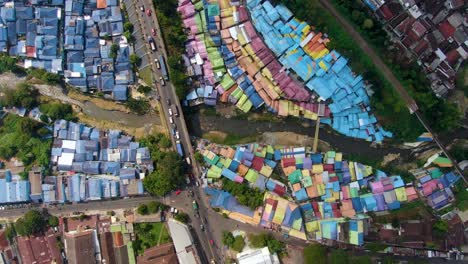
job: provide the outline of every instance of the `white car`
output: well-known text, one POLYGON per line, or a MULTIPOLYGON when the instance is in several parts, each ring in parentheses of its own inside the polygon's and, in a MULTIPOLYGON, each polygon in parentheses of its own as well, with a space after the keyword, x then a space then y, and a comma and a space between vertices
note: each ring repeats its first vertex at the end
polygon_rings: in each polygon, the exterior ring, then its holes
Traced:
POLYGON ((165 86, 165 81, 162 76, 161 78, 160 76, 160 82, 162 86, 165 86))
POLYGON ((175 137, 177 140, 180 139, 179 132, 177 131, 176 130, 175 137))
POLYGON ((174 121, 172 117, 172 116, 169 117, 169 121, 172 125, 174 122, 174 121))
POLYGON ((168 111, 169 115, 172 116, 173 114, 172 108, 169 108, 168 111))
POLYGON ((161 67, 158 59, 155 59, 154 61, 156 65, 157 69, 160 69, 161 67))

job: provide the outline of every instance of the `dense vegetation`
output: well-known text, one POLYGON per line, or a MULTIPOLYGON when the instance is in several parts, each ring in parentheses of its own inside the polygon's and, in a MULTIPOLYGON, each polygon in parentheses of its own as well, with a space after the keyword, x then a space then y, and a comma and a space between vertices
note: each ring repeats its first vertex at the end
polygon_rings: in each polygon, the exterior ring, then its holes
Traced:
POLYGON ((246 184, 242 184, 236 183, 226 178, 222 178, 223 185, 222 189, 230 193, 235 197, 236 197, 240 204, 247 206, 254 210, 255 209, 263 204, 264 192, 256 188, 251 188, 246 184))
POLYGON ((153 195, 163 196, 174 190, 185 183, 185 179, 182 160, 176 152, 172 151, 165 151, 171 146, 171 142, 164 134, 156 134, 140 140, 141 145, 149 147, 152 159, 155 164, 155 170, 143 180, 145 189, 153 195))
POLYGON ((140 85, 139 86, 137 89, 138 92, 141 93, 145 94, 145 95, 151 92, 151 90, 152 90, 150 86, 140 85))
POLYGON ((15 89, 5 89, 3 98, 0 100, 0 105, 7 107, 22 107, 28 109, 30 109, 38 105, 38 99, 39 93, 34 87, 27 83, 22 82, 17 84, 15 89))
POLYGON ((234 250, 234 251, 241 252, 242 250, 245 246, 245 242, 244 238, 240 235, 234 237, 232 233, 227 231, 223 231, 222 234, 222 243, 228 247, 234 250))
POLYGON ((54 227, 58 225, 58 218, 50 215, 46 212, 41 212, 34 210, 30 210, 22 217, 17 220, 14 226, 14 232, 21 236, 29 236, 35 234, 39 234, 45 231, 49 226, 54 227))
POLYGON ((132 112, 137 114, 139 115, 143 115, 149 112, 150 108, 151 108, 150 103, 148 100, 143 98, 139 99, 135 99, 131 97, 129 97, 126 103, 126 107, 132 111, 132 112))
POLYGON ((160 222, 161 223, 143 223, 135 224, 134 228, 136 236, 136 239, 134 243, 134 248, 137 255, 143 254, 144 250, 148 248, 166 243, 171 241, 171 238, 167 229, 164 223, 160 222))
MULTIPOLYGON (((331 41, 328 46, 331 49, 335 49, 349 59, 352 69, 361 75, 372 84, 375 93, 372 97, 372 105, 380 119, 387 129, 395 133, 397 138, 401 140, 413 140, 424 130, 416 118, 410 114, 403 101, 382 74, 374 65, 369 56, 363 52, 359 46, 332 15, 316 0, 295 0, 291 1, 285 0, 277 0, 273 2, 281 2, 290 8, 297 18, 304 20, 310 24, 316 26, 318 30, 329 34, 331 41)), ((433 93, 424 74, 418 66, 406 60, 397 50, 393 49, 378 21, 374 20, 371 15, 367 13, 367 9, 359 0, 333 0, 332 2, 342 14, 346 17, 374 48, 378 54, 382 54, 382 58, 416 101, 429 124, 437 132, 445 132, 456 128, 460 119, 460 113, 454 105, 437 98, 433 93)))
MULTIPOLYGON (((248 237, 250 244, 250 246, 256 248, 262 248, 267 246, 271 253, 276 253, 281 256, 287 254, 284 242, 275 239, 271 233, 264 233, 256 234, 250 233, 249 232, 248 237)), ((307 262, 305 263, 309 263, 311 262, 307 262)))
POLYGON ((2 53, 0 53, 0 74, 5 72, 14 71, 19 67, 16 66, 17 60, 17 58, 8 56, 8 54, 2 53))
POLYGON ((46 138, 52 133, 40 123, 27 118, 23 118, 15 115, 9 114, 2 120, 0 120, 0 143, 0 158, 5 159, 16 157, 24 163, 27 172, 33 165, 41 166, 47 168, 49 167, 49 160, 51 140, 46 138))
POLYGON ((39 109, 42 113, 41 120, 46 122, 50 120, 55 121, 53 120, 64 119, 70 121, 76 121, 77 119, 74 114, 73 111, 72 106, 68 104, 64 104, 55 102, 50 102, 52 103, 47 103, 39 105, 39 109))
POLYGON ((188 214, 183 212, 179 212, 174 218, 174 219, 183 223, 188 223, 190 220, 190 218, 188 214))
POLYGON ((61 76, 58 74, 47 72, 47 71, 43 69, 31 68, 32 69, 28 69, 27 72, 29 75, 30 76, 42 81, 47 84, 51 85, 55 85, 60 84, 61 80, 61 76))
POLYGON ((147 204, 141 204, 137 209, 138 214, 143 215, 153 214, 158 213, 161 209, 161 211, 166 210, 167 206, 163 204, 158 201, 152 201, 147 204))
POLYGON ((154 7, 155 7, 160 27, 161 28, 166 47, 168 57, 167 62, 171 79, 176 89, 176 93, 179 99, 183 99, 189 88, 187 84, 187 76, 185 72, 185 68, 182 62, 182 56, 185 52, 185 47, 186 35, 183 27, 182 20, 179 13, 175 11, 178 5, 178 0, 153 0, 154 7))

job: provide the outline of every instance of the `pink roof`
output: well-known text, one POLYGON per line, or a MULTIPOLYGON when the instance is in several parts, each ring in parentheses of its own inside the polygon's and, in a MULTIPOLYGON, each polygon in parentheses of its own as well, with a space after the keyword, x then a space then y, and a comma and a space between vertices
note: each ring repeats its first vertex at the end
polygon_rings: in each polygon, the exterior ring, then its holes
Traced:
POLYGON ((372 182, 371 185, 372 192, 376 194, 379 193, 383 193, 384 190, 383 185, 381 181, 376 181, 378 182, 372 182))
POLYGON ((427 182, 423 184, 423 192, 424 196, 427 196, 433 193, 433 191, 437 189, 438 187, 438 181, 435 179, 432 180, 427 182))

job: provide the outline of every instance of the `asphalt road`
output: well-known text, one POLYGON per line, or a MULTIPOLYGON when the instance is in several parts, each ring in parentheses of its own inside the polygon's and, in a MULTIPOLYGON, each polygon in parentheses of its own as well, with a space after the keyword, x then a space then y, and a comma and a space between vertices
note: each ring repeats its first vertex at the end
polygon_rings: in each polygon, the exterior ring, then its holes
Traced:
POLYGON ((133 208, 139 206, 140 204, 147 203, 151 201, 154 201, 154 197, 146 196, 142 196, 125 199, 112 200, 100 201, 92 201, 85 203, 69 204, 46 207, 39 206, 33 206, 28 208, 24 208, 10 209, 0 211, 0 219, 5 220, 14 220, 22 216, 28 211, 32 209, 39 209, 46 208, 48 212, 54 215, 64 215, 71 214, 78 211, 86 213, 89 210, 106 212, 111 210, 133 208))
MULTIPOLYGON (((153 73, 153 80, 157 81, 152 85, 158 92, 161 108, 164 114, 166 126, 168 130, 177 129, 184 152, 184 159, 188 157, 191 160, 193 173, 197 180, 200 175, 200 171, 193 155, 194 153, 179 100, 175 93, 175 88, 171 82, 167 81, 164 86, 159 81, 162 72, 156 67, 155 60, 162 54, 167 62, 167 56, 162 36, 154 8, 150 0, 139 1, 133 0, 124 0, 130 20, 139 31, 135 33, 135 37, 138 37, 137 44, 145 41, 146 53, 136 47, 136 51, 138 55, 142 54, 144 57, 148 57, 148 60, 142 58, 140 69, 146 67, 147 62, 153 73), (174 124, 171 124, 168 109, 171 108, 174 113, 177 106, 179 112, 179 117, 172 116, 174 124), (157 51, 152 51, 147 37, 152 37, 156 43, 157 51), (146 10, 151 10, 151 16, 147 15, 146 10), (144 7, 145 13, 139 9, 142 5, 144 7), (152 32, 153 28, 156 32, 155 36, 152 32)), ((211 246, 210 241, 215 241, 211 232, 206 232, 201 229, 201 224, 206 227, 210 226, 208 219, 198 218, 192 217, 192 226, 197 235, 197 239, 203 252, 200 252, 201 257, 206 260, 214 260, 220 263, 222 262, 217 251, 211 246)), ((205 207, 206 209, 205 199, 200 199, 204 194, 200 188, 193 186, 193 190, 195 194, 195 199, 200 206, 200 216, 206 215, 205 207)), ((173 146, 176 146, 175 138, 172 137, 173 146)), ((192 202, 191 198, 186 201, 192 202)))

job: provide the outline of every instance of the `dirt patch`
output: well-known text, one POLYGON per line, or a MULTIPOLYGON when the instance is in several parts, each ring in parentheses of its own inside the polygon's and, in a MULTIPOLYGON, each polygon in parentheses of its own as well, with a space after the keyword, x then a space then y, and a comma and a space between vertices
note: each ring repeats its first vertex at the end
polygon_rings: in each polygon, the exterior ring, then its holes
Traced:
POLYGON ((158 125, 152 124, 148 124, 142 127, 133 127, 127 126, 121 123, 103 120, 99 120, 87 115, 82 113, 78 113, 77 115, 80 121, 81 122, 100 129, 118 129, 123 131, 128 134, 133 136, 138 139, 154 133, 165 133, 164 127, 158 125))
MULTIPOLYGON (((309 136, 291 132, 264 132, 261 137, 261 142, 266 144, 273 145, 296 146, 308 146, 313 147, 314 138, 309 136)), ((327 142, 319 140, 318 147, 319 151, 323 152, 327 151, 331 149, 330 145, 327 142)))
POLYGON ((114 111, 118 111, 126 113, 130 112, 128 108, 124 105, 116 102, 103 99, 89 96, 85 95, 73 90, 69 90, 68 97, 75 100, 79 101, 82 103, 88 101, 93 103, 100 108, 105 110, 114 111))
POLYGON ((304 264, 305 262, 303 255, 303 252, 304 248, 299 246, 295 246, 288 244, 287 247, 287 252, 288 252, 287 256, 281 258, 281 263, 286 264, 304 264))
POLYGON ((390 163, 396 160, 400 157, 400 154, 399 153, 393 154, 395 153, 391 153, 386 155, 385 155, 382 162, 381 163, 382 166, 385 166, 390 163))

